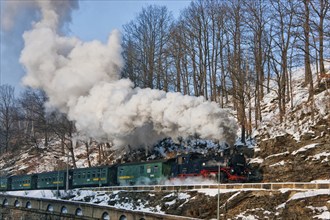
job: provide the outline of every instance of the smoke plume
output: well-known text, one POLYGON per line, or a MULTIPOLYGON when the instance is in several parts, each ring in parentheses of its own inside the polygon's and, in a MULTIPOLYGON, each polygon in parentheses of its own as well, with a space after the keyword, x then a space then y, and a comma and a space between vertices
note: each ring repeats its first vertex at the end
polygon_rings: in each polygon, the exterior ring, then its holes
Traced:
POLYGON ((120 79, 120 72, 123 64, 120 33, 116 30, 111 33, 106 44, 97 41, 83 42, 77 38, 62 36, 58 32, 66 18, 70 18, 71 10, 78 6, 70 1, 44 1, 36 1, 41 11, 41 20, 33 25, 32 30, 25 32, 23 36, 25 42, 25 46, 21 54, 20 61, 25 67, 27 73, 22 82, 27 86, 42 89, 47 93, 50 101, 46 104, 50 108, 56 108, 68 115, 69 119, 75 121, 77 129, 82 133, 100 140, 112 141, 118 147, 129 145, 133 146, 149 145, 164 137, 170 137, 174 138, 198 135, 203 138, 226 141, 231 144, 234 142, 237 127, 234 119, 224 110, 219 108, 216 103, 205 101, 203 97, 197 97, 185 96, 179 93, 167 93, 158 90, 135 88, 129 79, 120 79), (61 6, 67 10, 60 10, 61 6))

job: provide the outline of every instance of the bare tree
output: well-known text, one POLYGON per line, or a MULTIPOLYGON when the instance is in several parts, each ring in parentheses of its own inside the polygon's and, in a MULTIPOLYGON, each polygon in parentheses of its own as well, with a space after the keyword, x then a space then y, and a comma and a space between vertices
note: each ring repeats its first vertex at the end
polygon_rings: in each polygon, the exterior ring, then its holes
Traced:
POLYGON ((231 61, 230 60, 229 70, 231 75, 231 79, 233 88, 232 92, 234 100, 236 104, 237 112, 237 117, 239 122, 241 126, 241 139, 242 143, 245 143, 246 121, 246 115, 245 111, 246 103, 245 97, 246 81, 247 83, 246 72, 243 68, 243 53, 242 44, 243 38, 242 33, 244 33, 243 28, 243 16, 242 1, 236 0, 231 2, 229 10, 230 19, 229 22, 230 28, 229 30, 232 41, 231 48, 232 46, 231 52, 229 52, 231 61))
POLYGON ((19 99, 21 110, 23 115, 22 120, 24 120, 25 128, 24 126, 25 139, 27 144, 34 144, 37 148, 41 142, 39 141, 43 141, 43 144, 46 148, 48 145, 52 125, 50 118, 52 118, 51 113, 46 113, 45 108, 45 104, 47 100, 47 97, 44 91, 38 90, 27 89, 21 94, 21 98, 19 99))
POLYGON ((313 26, 315 26, 318 33, 319 49, 318 47, 319 59, 320 74, 325 74, 324 59, 324 50, 325 30, 327 28, 329 28, 329 23, 326 28, 324 24, 327 20, 329 22, 329 16, 327 17, 329 9, 330 9, 330 4, 329 0, 313 0, 309 2, 311 6, 318 19, 318 21, 314 20, 312 20, 313 26))
POLYGON ((280 122, 282 122, 286 111, 286 103, 288 98, 286 91, 288 87, 289 89, 288 83, 289 79, 288 72, 288 57, 289 51, 292 46, 293 28, 294 28, 293 24, 295 16, 295 8, 296 6, 294 1, 271 0, 272 12, 272 20, 271 27, 269 33, 270 35, 268 45, 271 49, 270 52, 271 66, 277 77, 276 81, 278 85, 278 101, 280 113, 280 122))
POLYGON ((15 91, 13 86, 7 85, 1 85, 0 88, 0 151, 2 151, 7 152, 10 147, 12 142, 14 142, 13 137, 14 137, 17 108, 17 103, 14 95, 15 91))
POLYGON ((304 7, 304 21, 303 25, 304 35, 304 54, 305 74, 305 84, 309 86, 309 95, 308 100, 313 100, 314 94, 314 90, 312 72, 311 68, 310 51, 310 9, 309 11, 310 5, 310 0, 305 0, 303 1, 304 7))
POLYGON ((161 7, 156 5, 144 8, 134 20, 124 26, 124 44, 123 42, 124 54, 129 61, 126 65, 126 67, 123 74, 129 77, 134 77, 133 81, 140 87, 145 87, 162 89, 167 90, 168 86, 167 71, 167 60, 166 51, 169 38, 170 29, 172 22, 172 17, 165 6, 161 7), (140 77, 140 81, 136 79, 140 77))
POLYGON ((219 101, 222 108, 224 107, 225 102, 228 103, 228 98, 227 83, 226 78, 228 78, 229 71, 227 67, 226 68, 226 63, 225 59, 226 49, 229 45, 229 39, 226 39, 227 34, 226 36, 227 31, 226 27, 226 23, 228 19, 227 10, 227 6, 224 4, 220 4, 218 9, 218 13, 216 19, 218 33, 217 31, 217 39, 219 46, 219 54, 218 58, 219 60, 218 62, 220 66, 220 72, 218 77, 220 82, 218 94, 219 98, 220 97, 219 101))
POLYGON ((72 164, 74 168, 77 168, 76 164, 75 153, 74 151, 77 144, 73 139, 73 135, 76 131, 75 127, 74 122, 68 120, 65 115, 62 114, 57 112, 53 117, 53 123, 52 130, 61 141, 61 149, 64 156, 65 152, 65 148, 70 153, 72 164))
POLYGON ((173 72, 173 81, 174 87, 176 92, 181 92, 186 95, 191 95, 191 82, 192 80, 189 62, 188 63, 189 57, 188 52, 190 51, 188 39, 187 35, 188 33, 185 24, 184 20, 180 20, 171 27, 170 37, 168 51, 170 60, 171 68, 173 72))
POLYGON ((188 69, 191 73, 192 79, 193 95, 198 96, 202 95, 208 98, 208 82, 207 78, 208 76, 207 72, 208 52, 208 41, 209 37, 208 28, 209 21, 207 17, 207 12, 205 4, 203 1, 197 1, 191 3, 183 12, 181 20, 182 24, 184 27, 186 42, 185 50, 188 56, 188 60, 189 64, 188 69))
POLYGON ((265 72, 264 72, 266 60, 265 58, 266 54, 266 50, 265 39, 266 31, 265 31, 267 23, 269 19, 267 12, 267 7, 269 7, 269 4, 261 0, 253 1, 245 0, 244 4, 246 12, 246 17, 245 22, 251 35, 250 40, 253 53, 254 67, 256 76, 255 79, 255 114, 255 127, 258 127, 258 121, 262 121, 261 110, 261 102, 264 96, 264 90, 265 72))

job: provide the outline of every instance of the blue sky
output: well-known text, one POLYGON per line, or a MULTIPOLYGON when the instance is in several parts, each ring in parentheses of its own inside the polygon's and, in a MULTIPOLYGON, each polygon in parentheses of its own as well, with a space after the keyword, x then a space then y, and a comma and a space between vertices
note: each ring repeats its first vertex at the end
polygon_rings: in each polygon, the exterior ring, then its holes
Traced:
MULTIPOLYGON (((114 29, 122 30, 122 26, 135 18, 141 10, 142 8, 152 4, 163 5, 167 6, 168 10, 173 13, 174 18, 177 18, 182 10, 190 4, 191 0, 169 0, 165 1, 119 0, 83 0, 79 2, 79 9, 74 11, 72 15, 72 22, 69 26, 70 31, 69 35, 78 37, 84 41, 99 40, 103 42, 107 40, 109 33, 114 29)), ((9 40, 5 41, 3 36, 1 36, 1 55, 0 57, 1 61, 0 65, 1 77, 1 84, 9 84, 15 86, 16 92, 21 91, 20 81, 24 73, 24 72, 18 61, 20 52, 23 46, 23 42, 21 34, 23 30, 14 29, 14 33, 19 35, 9 40)), ((27 23, 28 21, 18 20, 21 22, 27 23)), ((3 7, 3 1, 1 0, 1 7, 3 7)))
POLYGON ((99 1, 80 1, 80 9, 73 12, 73 18, 71 26, 71 34, 75 36, 79 36, 83 40, 91 40, 96 39, 100 40, 104 42, 107 38, 108 34, 114 29, 122 30, 122 26, 135 18, 142 8, 152 4, 165 5, 172 12, 174 17, 177 18, 179 15, 181 10, 188 6, 191 0, 178 0, 158 1, 120 0, 101 0, 99 1))

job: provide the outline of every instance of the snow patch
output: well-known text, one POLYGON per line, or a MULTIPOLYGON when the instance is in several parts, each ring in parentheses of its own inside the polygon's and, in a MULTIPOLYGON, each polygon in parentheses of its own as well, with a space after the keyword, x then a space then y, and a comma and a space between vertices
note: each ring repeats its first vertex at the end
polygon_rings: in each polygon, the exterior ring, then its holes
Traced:
POLYGON ((259 164, 263 163, 264 159, 257 157, 259 158, 254 158, 249 161, 249 163, 259 163, 259 164))
POLYGON ((319 160, 322 158, 320 157, 326 157, 320 162, 322 163, 327 162, 329 161, 328 157, 330 156, 330 152, 321 152, 323 153, 316 154, 312 156, 309 156, 306 160, 312 159, 312 161, 319 160))
POLYGON ((311 190, 303 192, 300 192, 293 195, 288 201, 311 197, 322 195, 330 195, 330 193, 329 189, 319 189, 317 190, 311 190))
POLYGON ((286 162, 282 160, 282 161, 279 162, 271 165, 269 167, 279 166, 283 166, 286 162))
POLYGON ((282 155, 286 155, 289 154, 289 151, 284 152, 280 153, 267 156, 265 159, 266 160, 273 157, 277 157, 282 155))
POLYGON ((313 216, 313 218, 321 219, 328 220, 330 219, 330 212, 328 211, 324 211, 323 213, 319 215, 313 216))
POLYGON ((303 152, 316 147, 317 145, 318 147, 318 143, 313 143, 315 144, 310 144, 303 147, 297 150, 292 152, 292 153, 290 154, 295 155, 298 153, 303 152))
POLYGON ((314 218, 319 219, 324 219, 329 220, 330 218, 330 213, 327 207, 328 206, 317 207, 309 206, 305 206, 308 208, 312 210, 314 212, 312 213, 317 213, 318 215, 313 216, 313 220, 314 218), (321 214, 318 214, 319 213, 321 214))
POLYGON ((275 208, 277 209, 275 210, 285 208, 286 204, 287 203, 283 203, 279 205, 275 208))
POLYGON ((323 180, 314 180, 310 182, 312 183, 330 183, 330 179, 327 179, 323 180))
POLYGON ((220 189, 218 192, 218 189, 198 189, 197 192, 202 193, 203 193, 208 196, 216 196, 220 191, 220 194, 233 192, 252 191, 263 191, 266 189, 254 188, 245 188, 243 189, 220 189))

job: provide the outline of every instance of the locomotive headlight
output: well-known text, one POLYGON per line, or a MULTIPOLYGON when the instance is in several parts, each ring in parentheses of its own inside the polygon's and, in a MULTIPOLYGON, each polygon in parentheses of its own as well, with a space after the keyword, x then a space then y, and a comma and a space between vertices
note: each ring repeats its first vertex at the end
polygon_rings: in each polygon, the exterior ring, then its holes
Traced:
POLYGON ((204 166, 207 164, 205 162, 201 164, 204 166))
POLYGON ((231 169, 231 173, 234 173, 234 169, 231 169))

